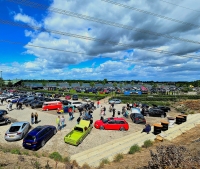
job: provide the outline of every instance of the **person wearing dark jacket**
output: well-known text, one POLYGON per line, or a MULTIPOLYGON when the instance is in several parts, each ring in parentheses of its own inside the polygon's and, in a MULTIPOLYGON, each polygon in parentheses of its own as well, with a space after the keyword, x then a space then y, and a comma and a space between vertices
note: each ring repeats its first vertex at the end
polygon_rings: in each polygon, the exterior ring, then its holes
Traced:
POLYGON ((79 124, 81 119, 82 119, 82 116, 79 116, 77 119, 77 124, 79 124))
POLYGON ((141 133, 146 132, 148 135, 151 130, 151 128, 150 124, 147 123, 145 126, 145 127, 142 131, 141 133))
POLYGON ((114 107, 113 109, 113 113, 112 117, 115 117, 115 113, 116 109, 114 107))

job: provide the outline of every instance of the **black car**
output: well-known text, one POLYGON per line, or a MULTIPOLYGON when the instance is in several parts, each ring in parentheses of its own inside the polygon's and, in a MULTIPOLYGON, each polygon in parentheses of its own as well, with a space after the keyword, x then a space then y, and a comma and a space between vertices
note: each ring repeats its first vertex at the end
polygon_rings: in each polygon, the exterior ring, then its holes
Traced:
POLYGON ((5 115, 9 113, 5 110, 0 110, 0 115, 5 115))
POLYGON ((32 104, 31 107, 32 109, 37 108, 42 108, 44 101, 39 101, 37 102, 32 104))
POLYGON ((169 107, 165 106, 158 106, 153 104, 153 107, 156 108, 163 110, 165 112, 167 112, 171 110, 169 107))
POLYGON ((142 112, 144 116, 149 116, 162 117, 162 118, 166 117, 166 112, 163 111, 163 110, 156 108, 151 108, 147 110, 146 110, 143 112, 142 112))
POLYGON ((69 101, 67 100, 60 100, 63 105, 68 105, 69 103, 69 101))
POLYGON ((140 113, 132 113, 131 112, 130 117, 134 123, 139 124, 139 123, 146 124, 146 120, 142 114, 140 113))
POLYGON ((79 95, 76 94, 72 95, 72 100, 78 100, 78 96, 79 95))

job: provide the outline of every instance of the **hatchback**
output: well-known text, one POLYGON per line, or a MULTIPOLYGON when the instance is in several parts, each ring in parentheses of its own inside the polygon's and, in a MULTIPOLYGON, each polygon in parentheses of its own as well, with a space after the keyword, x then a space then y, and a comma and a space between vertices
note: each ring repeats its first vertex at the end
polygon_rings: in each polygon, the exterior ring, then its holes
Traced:
POLYGON ((117 118, 110 117, 112 118, 107 118, 103 120, 99 120, 95 121, 94 126, 96 128, 102 130, 106 129, 107 130, 117 130, 124 131, 129 129, 129 125, 124 118, 120 118, 116 117, 117 118))
POLYGON ((29 122, 23 121, 21 122, 17 122, 13 123, 10 127, 6 132, 4 137, 6 141, 11 141, 23 139, 23 138, 28 132, 31 127, 29 122))
POLYGON ((29 149, 36 150, 41 147, 43 147, 46 143, 52 136, 56 134, 57 131, 55 126, 49 125, 46 125, 42 126, 38 126, 29 132, 25 138, 23 140, 23 144, 22 142, 23 147, 29 149))

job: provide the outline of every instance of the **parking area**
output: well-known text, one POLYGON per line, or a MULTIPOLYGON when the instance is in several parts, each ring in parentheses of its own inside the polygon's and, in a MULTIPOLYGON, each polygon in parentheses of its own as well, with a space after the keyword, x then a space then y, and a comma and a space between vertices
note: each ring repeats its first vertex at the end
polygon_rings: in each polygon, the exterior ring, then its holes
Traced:
MULTIPOLYGON (((77 124, 76 120, 79 116, 79 112, 75 112, 73 117, 75 117, 73 121, 69 121, 69 114, 64 114, 66 121, 66 127, 60 131, 48 141, 44 147, 38 150, 38 152, 46 152, 51 153, 57 150, 61 154, 65 156, 75 154, 108 142, 113 140, 130 134, 134 132, 141 131, 145 125, 141 124, 134 124, 130 118, 126 119, 129 124, 129 130, 124 132, 120 131, 114 131, 98 130, 93 128, 91 132, 78 147, 66 144, 64 141, 64 136, 77 124)), ((56 110, 48 111, 41 111, 41 109, 31 109, 30 107, 26 107, 22 110, 15 109, 15 105, 13 105, 13 110, 9 112, 7 116, 20 121, 31 121, 31 112, 38 112, 40 122, 37 124, 33 124, 32 128, 40 125, 52 125, 56 126, 56 118, 58 115, 56 110)), ((8 142, 4 140, 4 135, 9 126, 0 126, 1 130, 0 131, 0 143, 5 144, 13 145, 17 145, 22 146, 22 140, 17 141, 13 142, 8 142)), ((154 117, 145 117, 147 121, 151 126, 155 123, 160 123, 161 120, 167 119, 168 118, 154 117)), ((112 112, 108 112, 110 105, 105 101, 101 101, 99 104, 106 107, 106 113, 105 118, 112 116, 112 112)), ((100 118, 100 107, 93 111, 93 118, 94 122, 100 118)), ((176 116, 177 112, 173 109, 167 113, 167 117, 176 116)), ((115 104, 116 111, 121 111, 124 104, 115 104)), ((2 106, 1 105, 1 109, 6 109, 6 104, 2 106)), ((95 105, 96 107, 96 102, 95 105)))

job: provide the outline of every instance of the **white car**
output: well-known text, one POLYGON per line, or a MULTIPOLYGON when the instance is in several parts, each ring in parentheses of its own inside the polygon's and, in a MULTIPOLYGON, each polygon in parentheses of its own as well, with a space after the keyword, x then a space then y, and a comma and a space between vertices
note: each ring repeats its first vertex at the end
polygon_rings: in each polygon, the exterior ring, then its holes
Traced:
POLYGON ((21 97, 19 96, 15 96, 17 97, 14 97, 6 99, 6 102, 12 102, 12 101, 17 99, 21 97))
POLYGON ((76 108, 80 106, 81 104, 82 106, 82 102, 78 101, 68 101, 69 105, 68 103, 68 106, 71 105, 75 107, 76 108))
POLYGON ((86 102, 90 102, 91 100, 91 99, 87 97, 83 97, 82 100, 86 102))

